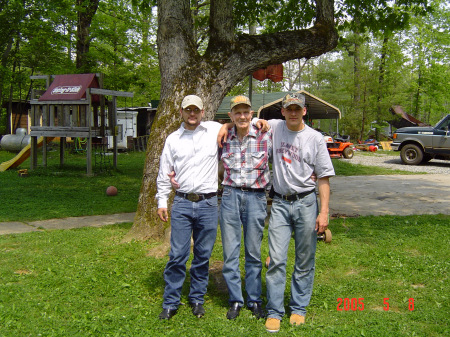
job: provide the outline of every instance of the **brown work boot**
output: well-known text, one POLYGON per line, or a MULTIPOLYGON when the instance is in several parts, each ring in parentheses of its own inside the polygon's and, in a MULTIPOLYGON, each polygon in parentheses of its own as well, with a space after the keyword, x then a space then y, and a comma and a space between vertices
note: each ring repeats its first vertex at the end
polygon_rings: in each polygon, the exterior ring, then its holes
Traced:
POLYGON ((265 326, 267 331, 273 333, 278 332, 280 329, 280 324, 281 320, 274 318, 268 318, 266 321, 265 326))
POLYGON ((296 314, 292 314, 290 317, 290 324, 293 325, 300 325, 305 323, 305 316, 303 316, 296 314))

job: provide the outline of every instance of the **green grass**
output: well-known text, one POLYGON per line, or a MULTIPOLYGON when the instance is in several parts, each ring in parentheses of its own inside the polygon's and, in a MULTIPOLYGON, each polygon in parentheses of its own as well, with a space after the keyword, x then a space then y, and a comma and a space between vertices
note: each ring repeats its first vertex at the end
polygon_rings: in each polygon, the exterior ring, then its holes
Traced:
MULTIPOLYGON (((65 166, 59 167, 59 151, 51 151, 48 156, 48 166, 29 171, 29 177, 20 177, 16 169, 0 172, 0 221, 28 221, 77 216, 135 212, 141 184, 145 157, 145 153, 140 152, 119 153, 117 170, 111 169, 98 172, 92 177, 86 176, 86 156, 82 154, 72 154, 68 151, 65 156, 65 166), (111 185, 118 187, 118 196, 108 197, 105 190, 111 185)), ((15 155, 4 151, 0 151, 0 162, 8 160, 15 155)), ((29 168, 29 160, 26 160, 19 168, 29 168)))
MULTIPOLYGON (((177 315, 169 322, 160 322, 156 316, 160 313, 164 286, 163 271, 167 258, 160 259, 148 256, 149 244, 144 242, 120 243, 132 224, 123 224, 98 228, 86 228, 48 231, 0 236, 0 336, 268 336, 262 320, 254 320, 246 309, 235 321, 229 321, 224 317, 227 310, 227 296, 218 280, 220 270, 211 275, 205 307, 207 311, 205 318, 195 319, 187 305, 181 306, 177 315)), ((401 217, 391 216, 332 219, 330 227, 333 233, 333 241, 329 244, 318 242, 315 285, 305 327, 291 328, 287 319, 283 320, 279 336, 449 336, 449 286, 448 274, 449 260, 450 216, 426 215, 401 217), (363 298, 364 310, 347 310, 341 304, 342 311, 337 310, 338 298, 363 298), (389 311, 384 311, 383 298, 389 298, 389 311), (414 310, 409 311, 409 300, 414 298, 414 310)), ((219 235, 213 253, 212 264, 222 261, 222 248, 219 235)), ((187 303, 188 282, 184 284, 182 302, 187 303)), ((262 249, 264 258, 268 252, 266 231, 262 249)), ((289 258, 287 280, 291 276, 293 260, 289 258)), ((263 290, 265 295, 265 270, 263 270, 263 290)), ((288 254, 293 257, 293 244, 288 254)), ((286 290, 286 304, 289 287, 289 281, 286 290)))

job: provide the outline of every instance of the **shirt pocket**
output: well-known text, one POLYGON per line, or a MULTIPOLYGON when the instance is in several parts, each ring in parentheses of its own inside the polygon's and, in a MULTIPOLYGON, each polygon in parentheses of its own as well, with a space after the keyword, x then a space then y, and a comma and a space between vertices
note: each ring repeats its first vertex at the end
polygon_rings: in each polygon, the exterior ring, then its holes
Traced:
POLYGON ((266 151, 259 151, 255 152, 252 152, 250 157, 251 163, 251 169, 264 170, 266 169, 268 162, 268 156, 266 151))
POLYGON ((235 170, 239 169, 238 161, 237 161, 234 153, 227 153, 222 155, 222 159, 224 167, 227 170, 235 170))

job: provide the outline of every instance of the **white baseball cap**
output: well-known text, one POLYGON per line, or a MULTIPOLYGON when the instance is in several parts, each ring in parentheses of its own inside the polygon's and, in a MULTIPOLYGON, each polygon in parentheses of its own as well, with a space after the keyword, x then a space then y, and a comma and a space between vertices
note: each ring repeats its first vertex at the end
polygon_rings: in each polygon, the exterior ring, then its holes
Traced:
POLYGON ((189 95, 185 97, 184 98, 181 105, 183 110, 184 109, 188 107, 188 106, 193 105, 197 107, 201 110, 203 110, 203 103, 201 98, 195 95, 189 95))

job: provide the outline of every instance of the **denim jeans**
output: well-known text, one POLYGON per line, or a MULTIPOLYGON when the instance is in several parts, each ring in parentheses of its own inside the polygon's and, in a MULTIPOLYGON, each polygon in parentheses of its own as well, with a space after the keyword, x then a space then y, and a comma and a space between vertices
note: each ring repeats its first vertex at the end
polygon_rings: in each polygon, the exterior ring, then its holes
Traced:
POLYGON ((295 264, 291 282, 291 293, 289 307, 292 314, 306 315, 306 307, 310 301, 313 287, 315 266, 315 255, 317 240, 317 234, 315 230, 315 222, 318 212, 316 193, 312 193, 299 200, 293 201, 286 201, 277 197, 273 198, 268 234, 270 263, 266 274, 267 294, 268 301, 267 308, 268 317, 282 319, 285 312, 284 305, 284 296, 286 281, 286 269, 288 248, 292 233, 294 233, 295 249, 295 264))
POLYGON ((165 268, 164 274, 165 286, 163 305, 163 309, 175 309, 179 307, 182 287, 186 276, 186 264, 190 255, 191 237, 192 235, 194 243, 193 252, 194 256, 191 265, 190 272, 191 284, 190 282, 189 303, 204 303, 204 296, 206 292, 209 278, 209 261, 216 238, 217 232, 218 208, 217 197, 215 197, 197 202, 192 202, 186 199, 176 196, 173 203, 171 214, 171 247, 169 255, 169 260, 165 268))
POLYGON ((229 293, 229 303, 238 302, 240 306, 244 306, 244 301, 242 293, 240 269, 239 262, 241 242, 241 224, 243 229, 245 254, 245 287, 247 294, 247 305, 250 306, 254 303, 261 303, 261 273, 262 269, 261 254, 261 242, 263 237, 264 223, 267 213, 267 205, 265 192, 243 191, 237 188, 224 187, 220 209, 220 224, 224 258, 223 275, 227 285, 229 293))

